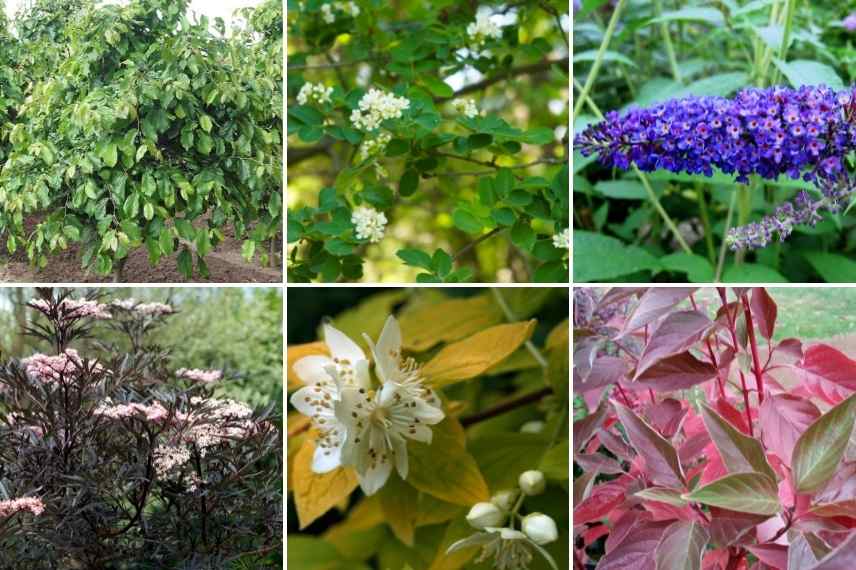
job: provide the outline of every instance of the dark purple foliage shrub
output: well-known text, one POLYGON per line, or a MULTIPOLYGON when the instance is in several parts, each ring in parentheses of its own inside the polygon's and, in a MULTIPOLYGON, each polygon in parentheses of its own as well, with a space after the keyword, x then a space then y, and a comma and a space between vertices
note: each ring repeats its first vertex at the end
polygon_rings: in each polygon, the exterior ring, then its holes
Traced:
POLYGON ((270 410, 255 411, 241 403, 213 395, 219 375, 216 371, 174 370, 170 349, 153 344, 147 335, 175 313, 169 305, 105 300, 93 295, 76 300, 67 292, 42 291, 29 305, 37 315, 26 332, 43 341, 45 353, 3 362, 0 371, 0 569, 34 569, 230 568, 235 560, 256 568, 268 567, 281 551, 281 436, 270 410), (98 326, 111 328, 113 342, 100 342, 92 335, 98 326))
POLYGON ((856 361, 824 343, 805 345, 795 338, 773 341, 778 307, 765 289, 719 288, 712 295, 700 295, 692 288, 614 289, 603 294, 593 289, 575 290, 574 389, 578 414, 574 426, 574 570, 675 569, 736 570, 840 570, 856 568, 856 361))

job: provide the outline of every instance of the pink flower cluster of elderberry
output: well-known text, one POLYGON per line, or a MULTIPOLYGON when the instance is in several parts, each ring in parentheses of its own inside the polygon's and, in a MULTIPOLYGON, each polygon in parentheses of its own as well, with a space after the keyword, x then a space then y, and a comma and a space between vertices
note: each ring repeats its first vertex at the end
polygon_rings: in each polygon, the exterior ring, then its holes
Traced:
POLYGON ((175 312, 172 306, 162 303, 155 302, 149 303, 140 303, 132 298, 121 300, 116 300, 111 303, 112 306, 145 316, 159 316, 171 314, 175 312))
POLYGON ((118 419, 134 417, 142 417, 149 421, 159 421, 165 419, 168 415, 168 411, 161 403, 156 401, 149 405, 137 403, 119 404, 114 404, 112 400, 108 398, 93 409, 93 414, 107 417, 113 419, 118 419))
POLYGON ((575 138, 575 146, 585 156, 597 154, 601 164, 628 170, 633 164, 643 171, 665 170, 710 176, 718 169, 728 174, 735 174, 738 182, 747 182, 750 175, 754 174, 766 179, 777 179, 781 174, 817 183, 823 196, 819 201, 804 191, 794 201, 779 208, 774 215, 757 224, 734 230, 727 236, 732 248, 762 247, 771 241, 774 232, 783 240, 789 235, 795 225, 818 222, 820 209, 838 211, 855 187, 844 166, 844 156, 856 146, 856 89, 837 92, 824 86, 796 89, 781 87, 744 89, 732 99, 717 97, 693 97, 665 102, 650 108, 632 109, 622 115, 611 111, 603 122, 588 127, 575 138))
POLYGON ((6 518, 22 511, 27 511, 36 516, 40 515, 44 510, 44 505, 41 499, 33 497, 22 498, 0 501, 0 518, 6 518))
MULTIPOLYGON (((61 354, 54 356, 37 353, 21 361, 30 380, 46 384, 51 384, 59 381, 61 377, 74 378, 80 375, 85 369, 83 360, 75 349, 68 348, 61 354)), ((105 372, 104 366, 93 360, 90 365, 91 374, 100 374, 105 372)))
POLYGON ((176 375, 180 378, 188 379, 196 382, 207 383, 213 383, 219 381, 222 377, 222 371, 218 370, 213 370, 191 369, 181 368, 176 371, 176 375))
MULTIPOLYGON (((105 320, 113 318, 107 305, 101 304, 94 300, 80 299, 63 299, 57 306, 60 321, 61 320, 67 320, 84 318, 86 317, 101 320, 105 320)), ((29 302, 30 306, 45 314, 49 314, 50 310, 50 305, 48 301, 44 299, 34 299, 29 302)))

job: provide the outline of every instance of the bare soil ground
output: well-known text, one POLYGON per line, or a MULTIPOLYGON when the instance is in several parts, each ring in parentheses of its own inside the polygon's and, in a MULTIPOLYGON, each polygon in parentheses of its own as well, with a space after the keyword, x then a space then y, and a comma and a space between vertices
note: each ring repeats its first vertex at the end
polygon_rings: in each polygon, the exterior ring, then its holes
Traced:
MULTIPOLYGON (((227 230, 227 238, 205 257, 210 274, 208 279, 203 279, 196 273, 191 280, 186 280, 178 271, 176 262, 177 254, 162 259, 155 268, 150 265, 145 247, 130 254, 126 264, 124 281, 128 283, 281 283, 283 278, 282 268, 264 267, 257 262, 247 263, 240 254, 242 243, 227 230)), ((0 283, 108 283, 113 281, 113 276, 102 276, 94 272, 82 269, 78 247, 72 247, 51 257, 47 266, 42 271, 30 265, 24 252, 20 250, 11 256, 0 256, 0 283)))

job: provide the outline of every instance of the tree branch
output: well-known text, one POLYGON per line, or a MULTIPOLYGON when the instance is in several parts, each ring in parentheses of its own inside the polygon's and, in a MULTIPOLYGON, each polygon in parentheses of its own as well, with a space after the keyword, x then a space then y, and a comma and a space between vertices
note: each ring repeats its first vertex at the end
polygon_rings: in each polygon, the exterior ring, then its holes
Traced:
POLYGON ((465 427, 494 417, 531 403, 537 402, 552 393, 552 388, 546 387, 536 391, 513 398, 485 410, 461 418, 461 425, 465 427))
POLYGON ((455 92, 452 96, 436 98, 435 101, 440 103, 448 101, 469 93, 483 90, 495 84, 520 75, 533 74, 549 70, 554 65, 562 65, 566 70, 569 66, 569 58, 565 58, 558 60, 548 60, 532 64, 511 68, 495 76, 486 78, 478 82, 466 86, 455 92))
POLYGON ((480 236, 474 240, 470 242, 457 252, 453 256, 453 261, 457 261, 461 256, 473 248, 480 243, 486 240, 500 232, 505 228, 497 227, 487 233, 480 236))

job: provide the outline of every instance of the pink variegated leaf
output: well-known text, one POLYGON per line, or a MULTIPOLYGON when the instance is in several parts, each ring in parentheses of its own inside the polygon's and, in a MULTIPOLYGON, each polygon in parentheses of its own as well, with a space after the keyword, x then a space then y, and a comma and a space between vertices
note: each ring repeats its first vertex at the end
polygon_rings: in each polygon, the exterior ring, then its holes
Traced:
POLYGON ((602 520, 613 509, 624 502, 627 490, 625 486, 615 481, 606 483, 594 487, 590 496, 575 507, 573 514, 573 521, 575 525, 579 525, 589 522, 602 520))
POLYGON ((856 532, 850 532, 849 537, 816 563, 806 570, 853 570, 856 566, 856 532))
POLYGON ((573 422, 573 439, 577 450, 581 449, 588 441, 603 422, 606 416, 606 403, 601 403, 592 413, 581 419, 573 422))
POLYGON ((687 413, 687 408, 682 405, 680 401, 671 398, 667 398, 652 405, 645 409, 645 416, 651 425, 662 435, 668 439, 672 438, 677 432, 680 427, 683 420, 687 413))
POLYGON ((586 376, 581 376, 577 374, 577 370, 575 367, 575 374, 573 384, 574 391, 580 393, 599 389, 615 383, 622 379, 627 373, 629 368, 625 360, 619 357, 603 356, 595 360, 590 370, 586 376))
POLYGON ((787 570, 788 558, 788 547, 780 544, 767 544, 746 545, 746 548, 756 556, 756 557, 767 565, 778 570, 787 570))
POLYGON ((764 288, 754 288, 751 295, 750 308, 756 325, 762 336, 768 340, 772 338, 775 327, 777 312, 777 308, 776 304, 764 288))
POLYGON ((626 444, 622 438, 611 431, 607 429, 599 429, 597 435, 602 445, 617 457, 622 460, 631 461, 636 455, 632 448, 626 444))
POLYGON ((665 530, 655 553, 656 570, 700 570, 703 556, 710 537, 706 529, 696 522, 681 521, 673 524, 665 530))
POLYGON ((630 534, 616 547, 601 558, 596 568, 598 570, 625 570, 629 569, 640 570, 655 570, 655 551, 666 529, 671 524, 667 522, 648 522, 635 526, 630 534))
POLYGON ((605 474, 620 474, 625 472, 616 460, 602 454, 592 453, 594 454, 575 454, 574 461, 585 471, 589 471, 596 470, 600 473, 605 474))
POLYGON ((648 476, 652 482, 669 487, 685 487, 685 479, 677 453, 669 441, 664 438, 646 422, 630 409, 616 402, 612 402, 621 423, 626 431, 631 444, 644 459, 648 470, 648 476))
POLYGON ((787 465, 791 466, 791 456, 796 442, 800 436, 821 414, 817 407, 809 401, 789 394, 782 394, 774 395, 768 393, 760 407, 759 416, 762 440, 767 448, 774 453, 787 465))
POLYGON ((814 344, 805 349, 803 359, 794 365, 809 390, 815 395, 834 405, 841 402, 856 391, 856 361, 831 346, 823 344, 814 344))

